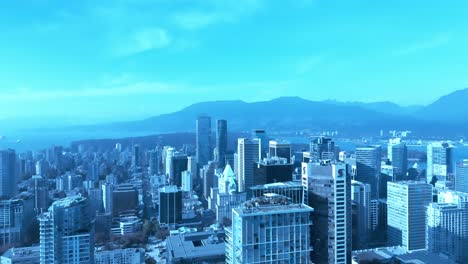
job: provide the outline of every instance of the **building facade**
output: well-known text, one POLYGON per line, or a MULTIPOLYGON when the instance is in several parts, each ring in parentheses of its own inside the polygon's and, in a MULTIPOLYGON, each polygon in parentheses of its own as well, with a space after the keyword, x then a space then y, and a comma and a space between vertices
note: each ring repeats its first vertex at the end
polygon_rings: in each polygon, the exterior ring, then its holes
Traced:
POLYGON ((254 164, 260 160, 261 146, 259 139, 238 138, 238 157, 237 170, 238 184, 239 192, 246 192, 250 187, 254 186, 254 164))
POLYGON ((351 186, 351 178, 348 174, 347 165, 342 163, 325 162, 319 163, 313 162, 305 163, 302 163, 302 183, 305 189, 304 198, 308 205, 314 208, 312 219, 314 223, 312 234, 312 245, 314 249, 312 253, 312 261, 315 263, 336 263, 345 264, 351 262, 352 240, 351 234, 352 228, 351 186))
POLYGON ((53 202, 48 211, 39 216, 40 230, 40 264, 47 264, 54 263, 59 264, 85 264, 94 263, 94 229, 93 218, 86 198, 79 196, 72 196, 53 202))
POLYGON ((381 146, 371 146, 369 147, 362 147, 356 149, 356 173, 355 180, 364 183, 371 185, 371 199, 386 198, 384 197, 379 197, 383 195, 380 189, 381 169, 381 146))
POLYGON ((387 223, 388 241, 390 246, 400 246, 408 251, 421 249, 425 249, 426 224, 425 222, 426 208, 432 201, 432 185, 423 182, 407 181, 402 181, 398 182, 388 182, 388 188, 387 211, 387 223))
POLYGON ((278 195, 269 195, 250 200, 242 206, 232 210, 233 217, 232 222, 232 227, 226 228, 226 263, 230 264, 253 263, 309 263, 311 250, 310 239, 311 218, 312 208, 304 204, 293 204, 286 197, 278 195))

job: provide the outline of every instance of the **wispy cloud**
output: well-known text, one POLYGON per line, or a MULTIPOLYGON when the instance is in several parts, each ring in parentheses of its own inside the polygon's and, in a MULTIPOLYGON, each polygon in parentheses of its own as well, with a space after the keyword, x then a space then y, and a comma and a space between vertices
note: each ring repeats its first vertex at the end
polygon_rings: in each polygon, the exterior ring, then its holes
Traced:
POLYGON ((323 56, 311 56, 313 57, 308 57, 300 61, 296 66, 296 73, 301 75, 307 73, 311 71, 323 62, 323 56))
POLYGON ((64 89, 55 89, 51 90, 22 88, 18 89, 11 89, 0 94, 0 102, 33 102, 47 101, 52 102, 58 100, 63 100, 81 98, 120 97, 143 96, 166 95, 182 96, 195 95, 206 93, 211 93, 216 90, 222 91, 235 89, 244 90, 255 91, 255 93, 264 91, 266 93, 272 95, 273 93, 278 94, 287 90, 291 85, 291 81, 252 81, 230 84, 218 84, 196 85, 174 82, 162 82, 140 81, 128 83, 124 83, 129 77, 125 75, 118 76, 114 79, 107 77, 105 79, 109 80, 108 86, 104 85, 100 88, 64 89))
POLYGON ((159 82, 138 82, 134 83, 110 88, 94 88, 72 89, 66 89, 42 90, 24 88, 11 90, 6 93, 0 94, 0 101, 9 101, 13 100, 18 101, 35 101, 50 100, 65 99, 85 97, 118 97, 127 96, 144 95, 167 94, 174 94, 183 91, 184 87, 183 85, 170 84, 159 82))
POLYGON ((114 49, 114 55, 121 56, 126 56, 135 54, 155 49, 163 48, 168 46, 172 43, 172 39, 166 30, 162 28, 156 27, 146 28, 136 31, 132 34, 126 38, 122 38, 122 42, 116 42, 114 49))
POLYGON ((413 43, 397 49, 392 52, 393 55, 408 55, 421 52, 432 49, 440 47, 448 44, 451 40, 451 35, 447 33, 443 33, 441 34, 435 35, 434 37, 413 43))
POLYGON ((175 23, 180 27, 187 30, 197 30, 213 24, 230 22, 234 22, 244 17, 252 14, 259 10, 262 5, 262 0, 232 0, 218 1, 212 0, 214 1, 207 1, 203 2, 203 5, 190 11, 177 13, 173 16, 175 23))

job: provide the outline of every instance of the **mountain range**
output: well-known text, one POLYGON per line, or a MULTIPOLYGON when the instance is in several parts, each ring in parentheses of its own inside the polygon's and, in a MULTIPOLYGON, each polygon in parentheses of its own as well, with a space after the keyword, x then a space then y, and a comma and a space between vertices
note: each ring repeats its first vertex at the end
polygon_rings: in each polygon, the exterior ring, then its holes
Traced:
POLYGON ((210 115, 213 121, 217 119, 227 119, 230 130, 240 132, 249 131, 256 128, 263 128, 273 131, 283 132, 308 131, 340 131, 343 135, 356 136, 366 136, 375 135, 381 130, 412 130, 413 134, 421 137, 438 136, 451 136, 464 137, 468 131, 468 108, 464 105, 468 104, 468 88, 444 96, 428 106, 402 106, 389 102, 364 103, 360 102, 340 102, 332 100, 320 101, 312 101, 297 97, 282 97, 268 101, 256 102, 249 103, 237 100, 229 101, 216 101, 197 103, 189 106, 177 112, 155 116, 142 120, 81 127, 75 127, 75 129, 90 129, 96 131, 120 131, 124 133, 166 133, 194 131, 196 118, 200 115, 210 115))
MULTIPOLYGON (((0 135, 0 148, 12 148, 24 150, 43 148, 54 144, 67 145, 75 141, 87 139, 116 139, 129 138, 133 140, 143 136, 179 133, 194 133, 196 116, 204 114, 212 117, 214 131, 216 119, 228 119, 228 129, 230 133, 244 135, 258 128, 280 133, 339 131, 341 136, 357 137, 374 136, 379 135, 380 130, 386 131, 393 130, 410 130, 415 138, 468 138, 468 89, 463 89, 442 97, 433 103, 426 106, 402 106, 389 102, 364 103, 360 102, 340 102, 332 100, 320 101, 312 101, 297 97, 282 97, 268 101, 248 103, 240 100, 228 101, 219 101, 196 103, 176 112, 150 117, 144 120, 83 126, 61 126, 57 123, 50 124, 49 128, 45 127, 27 128, 0 135)), ((24 126, 29 125, 26 121, 24 126)), ((1 122, 6 124, 11 122, 1 122)))

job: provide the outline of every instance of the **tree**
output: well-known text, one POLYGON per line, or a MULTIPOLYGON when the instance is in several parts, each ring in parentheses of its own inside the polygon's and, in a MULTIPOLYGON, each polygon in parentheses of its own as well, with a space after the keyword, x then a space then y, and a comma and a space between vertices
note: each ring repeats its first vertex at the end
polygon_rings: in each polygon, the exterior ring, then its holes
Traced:
POLYGON ((151 257, 150 257, 146 259, 145 264, 156 264, 157 263, 155 259, 151 257))
POLYGON ((223 217, 222 222, 223 227, 227 227, 232 226, 232 220, 226 217, 223 217))

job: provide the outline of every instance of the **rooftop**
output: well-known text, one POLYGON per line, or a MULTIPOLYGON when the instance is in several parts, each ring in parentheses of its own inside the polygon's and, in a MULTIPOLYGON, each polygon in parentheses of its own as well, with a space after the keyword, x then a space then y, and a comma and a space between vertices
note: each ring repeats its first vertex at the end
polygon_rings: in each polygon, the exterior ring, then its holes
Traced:
POLYGON ((212 232, 197 232, 195 233, 188 233, 170 236, 166 240, 167 249, 170 259, 182 259, 186 260, 205 259, 215 258, 219 257, 223 258, 225 254, 225 243, 216 236, 216 233, 212 232))
POLYGON ((359 262, 364 261, 370 261, 377 260, 382 261, 389 260, 394 257, 401 261, 401 263, 424 264, 431 264, 446 263, 451 264, 455 262, 449 260, 448 258, 441 255, 430 253, 425 250, 420 250, 409 252, 400 247, 387 247, 385 248, 379 248, 363 250, 354 251, 352 252, 353 258, 359 262))
POLYGON ((421 181, 414 181, 410 180, 412 181, 404 181, 390 182, 387 184, 398 185, 404 185, 408 186, 413 185, 430 185, 425 182, 421 181))
POLYGON ((232 209, 240 214, 269 213, 267 212, 276 211, 280 213, 286 213, 291 210, 312 211, 314 210, 312 208, 304 204, 296 204, 291 202, 291 199, 281 195, 271 193, 267 193, 262 196, 254 198, 249 201, 245 202, 242 206, 234 209, 232 209))
POLYGON ((171 186, 167 186, 160 188, 160 192, 169 193, 175 193, 179 191, 178 187, 174 185, 169 185, 171 186))
POLYGON ((85 199, 87 198, 80 196, 82 195, 74 195, 76 196, 71 196, 58 200, 53 203, 51 207, 63 207, 61 208, 70 207, 76 204, 82 203, 87 200, 85 199))
POLYGON ((39 246, 31 246, 33 247, 28 247, 12 248, 6 251, 6 252, 1 256, 10 259, 14 260, 13 259, 17 260, 24 259, 37 258, 38 261, 39 259, 39 254, 40 254, 39 250, 39 246))
POLYGON ((289 164, 286 158, 284 158, 273 156, 275 157, 270 157, 262 159, 260 162, 257 163, 264 165, 289 165, 289 164))
POLYGON ((289 181, 287 182, 279 182, 266 184, 262 185, 258 185, 253 187, 250 188, 252 189, 261 189, 276 188, 280 188, 297 187, 301 187, 302 189, 302 183, 300 182, 289 181))

